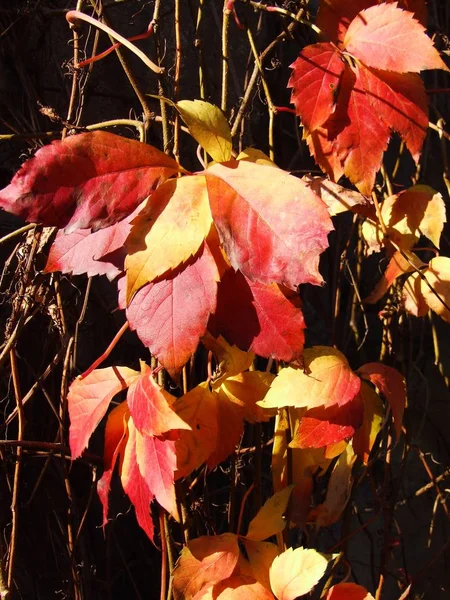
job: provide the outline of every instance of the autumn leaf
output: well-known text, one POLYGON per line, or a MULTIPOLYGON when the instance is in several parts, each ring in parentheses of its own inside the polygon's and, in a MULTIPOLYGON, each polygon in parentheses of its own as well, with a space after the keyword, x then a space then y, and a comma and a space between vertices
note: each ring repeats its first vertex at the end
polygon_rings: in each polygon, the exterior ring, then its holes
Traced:
POLYGON ((146 284, 173 270, 196 254, 207 236, 212 224, 212 219, 207 196, 204 176, 196 175, 178 178, 165 182, 151 196, 146 206, 133 221, 131 231, 126 243, 128 254, 125 261, 127 273, 127 298, 128 304, 136 292, 146 284))
POLYGON ((397 439, 400 437, 402 429, 403 415, 406 404, 406 385, 405 380, 402 374, 394 368, 378 363, 368 363, 359 368, 357 371, 363 378, 370 381, 386 399, 390 406, 392 413, 397 439))
POLYGON ((374 600, 374 597, 364 587, 354 583, 340 583, 330 588, 324 600, 374 600))
POLYGON ((215 450, 211 453, 206 462, 207 466, 211 470, 228 457, 235 449, 240 440, 244 430, 244 421, 245 411, 243 407, 236 403, 230 400, 228 396, 223 392, 221 387, 217 392, 217 420, 218 424, 217 431, 217 437, 215 450))
POLYGON ((250 563, 253 575, 258 582, 264 587, 271 591, 269 572, 271 566, 274 560, 279 554, 279 550, 276 544, 262 541, 257 542, 245 539, 244 542, 245 549, 250 563))
POLYGON ((214 338, 208 331, 202 339, 203 345, 214 354, 218 362, 217 368, 212 381, 212 385, 213 389, 218 389, 224 380, 230 377, 237 375, 246 370, 252 365, 255 357, 253 353, 242 351, 234 345, 231 345, 221 336, 214 338))
POLYGON ((415 266, 418 269, 425 266, 416 254, 406 251, 402 252, 396 251, 390 260, 382 277, 373 291, 364 301, 366 303, 375 303, 383 297, 397 278, 406 273, 413 271, 415 266))
POLYGON ((280 370, 264 400, 258 403, 263 408, 278 408, 286 406, 311 408, 320 407, 343 406, 353 399, 359 392, 360 380, 352 371, 344 355, 334 348, 322 346, 316 346, 305 351, 303 356, 304 364, 304 370, 288 367, 280 370))
POLYGON ((295 600, 298 596, 302 596, 312 590, 324 574, 327 568, 328 562, 327 558, 315 551, 317 550, 300 547, 294 550, 290 548, 275 558, 270 569, 270 578, 271 588, 278 600, 295 600))
POLYGON ((270 166, 275 168, 279 168, 265 153, 258 149, 252 147, 248 147, 238 154, 236 160, 241 161, 246 161, 263 165, 270 166))
POLYGON ((299 356, 303 349, 305 324, 298 294, 278 284, 263 284, 252 281, 234 269, 230 269, 222 276, 218 291, 217 307, 208 324, 208 328, 216 337, 220 334, 231 344, 235 344, 243 350, 250 350, 261 356, 290 361, 299 356))
POLYGON ((151 146, 103 131, 96 131, 67 137, 61 141, 55 141, 39 150, 33 158, 25 162, 8 187, 0 192, 0 207, 29 221, 66 229, 66 233, 85 228, 100 229, 125 218, 164 181, 182 169, 173 159, 151 146))
POLYGON ((202 100, 180 100, 175 106, 187 126, 192 136, 213 159, 218 162, 224 162, 230 160, 232 147, 231 135, 231 131, 226 118, 220 109, 216 106, 202 100))
POLYGON ((430 309, 440 316, 444 320, 450 323, 450 310, 446 307, 450 307, 450 258, 438 256, 430 261, 428 267, 423 273, 427 281, 420 279, 420 290, 421 296, 430 309))
POLYGON ((109 367, 95 370, 83 379, 79 378, 75 379, 69 389, 67 400, 70 420, 69 443, 73 460, 79 457, 87 446, 90 437, 106 413, 110 403, 114 396, 129 386, 138 377, 140 373, 126 367, 109 367))
POLYGON ((262 541, 282 531, 286 525, 286 521, 284 517, 289 502, 290 496, 294 486, 291 485, 274 494, 268 499, 252 521, 250 522, 246 538, 253 541, 262 541))
POLYGON ((172 406, 176 398, 158 385, 154 380, 151 369, 143 363, 141 363, 141 375, 130 385, 127 395, 127 401, 130 413, 134 423, 139 432, 148 436, 160 436, 171 430, 183 429, 190 430, 190 426, 181 419, 172 408, 172 406))
POLYGON ((406 311, 407 312, 417 317, 422 317, 426 315, 429 309, 421 290, 421 279, 420 274, 416 272, 405 280, 402 290, 402 296, 401 301, 406 311))
POLYGON ((387 4, 383 3, 363 10, 355 17, 348 27, 343 43, 344 49, 368 66, 380 69, 399 72, 417 72, 427 69, 443 69, 448 70, 433 45, 431 40, 425 33, 425 29, 414 17, 412 13, 402 10, 395 4, 387 4))
POLYGON ((129 436, 125 447, 121 471, 121 481, 123 489, 128 496, 135 509, 136 517, 140 526, 145 532, 151 541, 153 541, 154 527, 150 511, 150 504, 154 497, 147 483, 141 473, 137 461, 136 438, 136 430, 133 425, 129 432, 129 436))
POLYGON ((219 388, 219 392, 226 395, 230 401, 242 408, 246 420, 252 423, 269 420, 272 415, 270 411, 264 410, 256 404, 263 400, 269 389, 275 375, 267 372, 255 371, 246 371, 225 379, 219 388))
POLYGON ((228 533, 216 536, 205 536, 189 541, 188 545, 183 549, 173 572, 173 591, 175 600, 191 600, 201 591, 209 588, 231 576, 238 561, 240 552, 236 535, 228 533))
POLYGON ((315 522, 317 527, 326 527, 338 521, 350 498, 353 483, 352 474, 352 468, 356 458, 352 447, 349 443, 343 452, 339 457, 332 471, 328 485, 325 502, 314 509, 315 522))
POLYGON ((175 441, 167 439, 141 434, 135 426, 132 417, 128 422, 129 436, 128 443, 135 443, 136 451, 136 460, 142 477, 160 505, 164 508, 178 521, 178 512, 175 494, 174 479, 174 475, 177 464, 177 458, 175 448, 175 441))
POLYGON ((314 408, 307 411, 299 419, 289 447, 294 448, 318 448, 335 444, 352 437, 363 421, 363 414, 364 408, 359 393, 350 400, 341 406, 335 404, 327 408, 323 407, 314 408))
POLYGON ((207 383, 201 383, 186 394, 185 394, 174 403, 173 408, 181 419, 192 427, 190 431, 181 431, 179 438, 176 442, 177 467, 176 478, 184 477, 203 464, 216 449, 218 434, 218 397, 216 393, 209 390, 207 383))
MULTIPOLYGON (((198 345, 200 337, 204 334, 210 314, 215 311, 218 274, 215 261, 207 246, 203 245, 198 255, 179 272, 175 272, 166 279, 146 285, 136 294, 126 310, 127 319, 131 329, 135 330, 143 343, 167 370, 172 377, 176 378, 181 369, 195 351, 198 345)), ((119 305, 125 309, 124 286, 125 281, 118 283, 121 290, 119 305)))
MULTIPOLYGON (((317 24, 321 31, 334 41, 342 42, 349 25, 359 12, 374 5, 378 4, 377 0, 353 0, 349 1, 335 0, 321 0, 319 11, 317 18, 317 24)), ((398 6, 413 13, 416 19, 426 26, 427 20, 427 12, 426 5, 424 0, 398 0, 398 6)), ((389 3, 397 0, 384 0, 389 3)))
POLYGON ((108 416, 105 431, 104 454, 104 472, 97 484, 97 492, 103 508, 103 520, 102 525, 105 526, 107 522, 108 510, 108 498, 110 489, 110 485, 116 462, 120 454, 123 454, 125 447, 128 420, 129 416, 128 406, 126 402, 122 402, 112 410, 108 416))
POLYGON ((384 414, 384 407, 380 397, 364 380, 361 383, 360 395, 364 406, 364 413, 363 422, 360 428, 355 432, 352 443, 355 453, 363 460, 364 464, 368 465, 369 456, 377 436, 382 426, 384 414))
POLYGON ((273 594, 252 577, 240 574, 238 575, 233 575, 229 578, 222 581, 206 592, 205 595, 196 596, 194 600, 274 600, 273 594))
POLYGON ((293 89, 291 101, 295 106, 297 114, 301 117, 303 124, 308 131, 313 131, 322 125, 334 111, 341 77, 345 68, 345 64, 342 56, 335 46, 329 43, 320 43, 309 45, 300 52, 299 56, 291 66, 293 70, 287 86, 293 89))
POLYGON ((244 161, 231 161, 225 164, 214 164, 205 173, 212 214, 222 243, 233 268, 240 271, 251 280, 263 283, 279 283, 295 290, 300 283, 320 284, 322 280, 318 268, 320 254, 328 245, 327 236, 333 227, 326 208, 317 196, 300 180, 280 169, 244 161))
POLYGON ((334 216, 353 208, 362 206, 364 207, 368 206, 368 200, 361 194, 353 190, 347 189, 336 183, 326 178, 318 176, 307 175, 301 178, 323 201, 327 206, 330 216, 334 216))

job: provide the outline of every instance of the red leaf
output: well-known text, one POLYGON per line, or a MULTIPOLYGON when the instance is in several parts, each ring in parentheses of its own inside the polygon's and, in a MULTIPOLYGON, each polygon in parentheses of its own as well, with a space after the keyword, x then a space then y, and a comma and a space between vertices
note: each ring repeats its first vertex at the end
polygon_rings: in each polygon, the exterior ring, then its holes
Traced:
POLYGON ((150 504, 153 499, 153 495, 141 474, 137 463, 136 440, 136 430, 133 425, 129 431, 129 435, 125 449, 121 473, 121 480, 124 491, 129 497, 135 508, 136 516, 138 522, 141 527, 146 533, 151 541, 153 541, 154 529, 152 518, 150 512, 150 504))
POLYGON ((359 191, 365 195, 370 196, 375 179, 376 173, 380 167, 384 151, 386 150, 390 136, 389 129, 374 111, 360 79, 360 68, 356 66, 355 73, 347 66, 342 79, 342 84, 336 111, 324 126, 328 131, 329 138, 333 144, 333 150, 338 156, 342 164, 346 176, 358 187, 359 191))
MULTIPOLYGON (((317 26, 332 40, 343 41, 345 34, 350 23, 360 11, 374 5, 378 4, 377 0, 321 0, 320 7, 317 19, 317 26)), ((424 0, 398 0, 398 6, 415 14, 415 18, 420 21, 424 26, 427 22, 427 14, 426 5, 424 0)), ((397 0, 384 0, 388 3, 393 2, 397 0)))
POLYGON ((333 227, 325 205, 303 182, 284 171, 269 166, 243 161, 231 161, 225 164, 215 164, 205 172, 213 217, 223 245, 232 266, 254 281, 268 284, 276 282, 294 289, 301 283, 321 284, 322 280, 318 268, 320 253, 328 246, 327 235, 333 227))
POLYGON ((287 86, 293 88, 291 102, 295 105, 297 114, 301 117, 303 125, 311 132, 323 124, 334 111, 338 89, 345 66, 341 53, 332 45, 327 42, 307 46, 291 66, 293 71, 287 86))
MULTIPOLYGON (((215 310, 217 289, 218 273, 216 264, 207 246, 203 245, 197 257, 180 271, 173 272, 168 278, 145 286, 135 295, 126 312, 130 328, 136 331, 141 340, 159 360, 172 377, 176 377, 179 371, 195 351, 200 338, 205 331, 209 316, 215 310)), ((123 309, 125 305, 124 296, 125 282, 123 278, 119 284, 121 291, 118 303, 123 309)))
POLYGON ((399 438, 402 430, 403 415, 406 403, 406 387, 405 380, 402 374, 394 368, 378 363, 368 363, 359 368, 357 371, 364 379, 371 381, 385 397, 391 408, 397 438, 399 438))
POLYGON ((292 361, 295 356, 300 355, 303 349, 305 324, 298 295, 276 284, 267 285, 252 281, 230 268, 224 275, 219 284, 217 306, 216 312, 211 318, 208 326, 215 336, 223 335, 229 343, 235 344, 243 350, 251 350, 263 357, 272 357, 278 360, 292 361))
POLYGON ((86 447, 90 437, 106 413, 110 402, 115 395, 129 386, 139 374, 135 371, 126 367, 109 367, 102 369, 97 369, 83 379, 76 378, 69 388, 68 399, 68 406, 70 421, 69 443, 71 449, 72 459, 78 458, 86 447))
POLYGON ((108 499, 110 488, 110 484, 117 459, 124 451, 129 414, 128 407, 126 402, 122 402, 112 410, 108 417, 105 430, 104 455, 104 472, 97 484, 97 492, 103 507, 103 519, 102 526, 106 526, 108 513, 108 499))
POLYGON ((61 141, 57 141, 39 150, 33 158, 25 163, 13 179, 11 184, 0 193, 0 207, 29 221, 66 229, 70 232, 80 228, 98 229, 115 223, 128 215, 162 182, 179 171, 180 167, 173 159, 151 146, 103 131, 97 131, 68 137, 61 141))
POLYGON ((140 209, 139 208, 121 221, 113 225, 92 233, 90 229, 80 229, 70 234, 59 231, 50 249, 45 272, 52 272, 59 271, 76 275, 85 274, 89 276, 105 275, 111 280, 118 276, 123 270, 125 257, 124 244, 131 229, 130 223, 140 209))
POLYGON ((136 428, 143 434, 150 436, 159 436, 171 430, 182 429, 190 429, 190 426, 181 419, 176 413, 171 406, 176 399, 158 385, 154 380, 151 369, 144 364, 141 364, 141 376, 133 382, 128 390, 127 399, 129 410, 136 428))
POLYGON ((343 406, 334 406, 330 408, 319 408, 308 410, 300 420, 298 427, 294 434, 290 447, 297 448, 317 448, 333 444, 352 437, 363 421, 364 407, 359 394, 343 406))
POLYGON ((391 131, 396 131, 404 141, 414 160, 418 163, 428 127, 428 100, 422 78, 417 73, 399 73, 371 69, 360 66, 358 73, 360 84, 367 94, 368 100, 373 109, 374 116, 377 115, 391 131))
POLYGON ((426 69, 443 69, 448 70, 440 57, 431 40, 425 33, 425 29, 414 17, 412 13, 402 10, 395 4, 382 3, 362 11, 351 22, 346 33, 343 44, 346 50, 369 67, 399 72, 419 72, 426 69))
POLYGON ((325 600, 374 600, 374 597, 362 586, 358 585, 354 583, 340 583, 330 588, 326 596, 325 600))

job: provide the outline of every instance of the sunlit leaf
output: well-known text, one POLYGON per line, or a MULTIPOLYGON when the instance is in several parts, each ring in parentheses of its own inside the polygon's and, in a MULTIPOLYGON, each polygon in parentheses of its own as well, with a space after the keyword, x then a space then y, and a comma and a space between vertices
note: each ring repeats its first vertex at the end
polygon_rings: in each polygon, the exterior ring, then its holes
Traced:
POLYGON ((270 569, 270 578, 271 588, 278 600, 294 600, 298 597, 310 592, 324 574, 327 568, 328 562, 327 558, 315 551, 317 550, 300 547, 294 550, 290 548, 275 558, 270 569))
POLYGON ((286 512, 292 490, 294 486, 291 485, 276 493, 268 499, 252 521, 250 522, 246 538, 255 541, 262 541, 282 531, 286 525, 286 521, 283 514, 286 512))

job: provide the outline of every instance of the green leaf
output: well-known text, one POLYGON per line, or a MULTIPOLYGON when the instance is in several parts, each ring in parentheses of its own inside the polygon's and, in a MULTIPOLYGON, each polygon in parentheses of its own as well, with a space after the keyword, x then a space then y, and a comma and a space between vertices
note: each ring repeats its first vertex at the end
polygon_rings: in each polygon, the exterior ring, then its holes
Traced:
POLYGON ((175 105, 182 119, 188 127, 191 134, 194 138, 213 159, 218 162, 224 162, 231 159, 231 152, 232 148, 230 127, 222 111, 216 106, 201 100, 182 100, 175 105))

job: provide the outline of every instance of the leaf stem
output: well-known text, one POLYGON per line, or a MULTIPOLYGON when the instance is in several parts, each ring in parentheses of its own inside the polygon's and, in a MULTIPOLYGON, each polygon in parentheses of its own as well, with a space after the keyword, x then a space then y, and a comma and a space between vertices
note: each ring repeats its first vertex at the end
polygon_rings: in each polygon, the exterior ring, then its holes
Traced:
POLYGON ((129 324, 127 320, 117 333, 108 347, 102 355, 83 373, 79 377, 79 379, 84 379, 98 367, 111 353, 124 333, 126 332, 129 327, 129 324))

